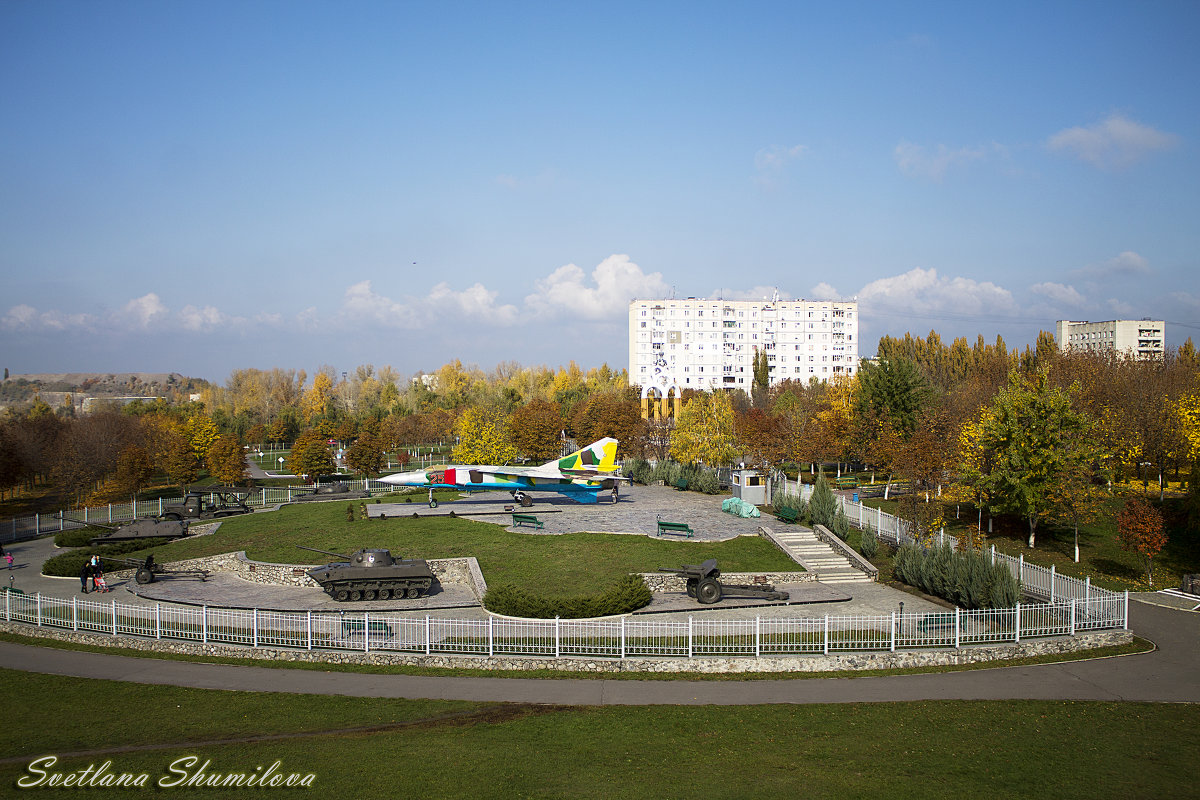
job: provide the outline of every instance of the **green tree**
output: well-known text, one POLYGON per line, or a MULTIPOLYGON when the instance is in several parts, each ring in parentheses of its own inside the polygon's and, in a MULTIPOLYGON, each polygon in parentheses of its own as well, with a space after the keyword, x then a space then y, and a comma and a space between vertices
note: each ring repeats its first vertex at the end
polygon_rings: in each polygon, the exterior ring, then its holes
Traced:
POLYGON ((809 508, 812 524, 831 528, 839 508, 836 497, 824 475, 823 471, 819 470, 813 492, 809 501, 809 508))
POLYGON ((367 479, 374 477, 382 471, 386 460, 383 446, 379 437, 371 433, 367 432, 357 438, 346 450, 345 461, 350 468, 367 479))
POLYGON ((891 358, 874 363, 863 361, 858 374, 858 390, 854 399, 855 414, 860 418, 886 420, 902 437, 907 438, 916 428, 919 415, 928 403, 931 395, 928 384, 912 362, 903 358, 891 358))
POLYGON ((1001 391, 982 418, 982 424, 971 433, 977 439, 967 442, 969 452, 989 454, 964 466, 963 482, 990 496, 997 510, 1016 513, 1028 522, 1028 547, 1035 547, 1038 523, 1054 509, 1056 483, 1065 470, 1091 471, 1092 465, 1086 461, 1089 454, 1071 446, 1085 438, 1084 432, 1090 424, 1088 418, 1072 409, 1070 398, 1064 390, 1050 387, 1044 371, 1032 378, 1024 378, 1015 372, 1010 375, 1008 386, 1001 391), (975 471, 986 464, 988 472, 975 471))

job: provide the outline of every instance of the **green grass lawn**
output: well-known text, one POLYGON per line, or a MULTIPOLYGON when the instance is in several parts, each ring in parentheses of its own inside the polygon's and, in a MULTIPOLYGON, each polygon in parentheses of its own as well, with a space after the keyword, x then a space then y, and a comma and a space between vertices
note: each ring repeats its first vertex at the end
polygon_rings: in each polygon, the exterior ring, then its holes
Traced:
MULTIPOLYGON (((297 549, 297 544, 346 554, 361 547, 388 548, 395 555, 431 559, 475 556, 490 587, 511 582, 546 595, 582 594, 605 589, 629 572, 644 572, 717 558, 724 572, 800 571, 799 567, 766 539, 747 536, 719 543, 669 541, 640 536, 580 533, 552 536, 511 533, 501 526, 467 519, 442 517, 417 519, 405 518, 347 522, 346 503, 332 502, 285 506, 278 511, 225 519, 215 534, 178 541, 152 550, 159 562, 244 550, 250 559, 278 563, 312 563, 323 557, 297 549)), ((413 510, 428 510, 422 503, 413 510)))
MULTIPOLYGON (((988 522, 985 514, 982 524, 987 546, 995 545, 998 551, 1012 556, 1023 555, 1027 561, 1046 567, 1054 565, 1057 572, 1081 578, 1090 576, 1093 584, 1107 589, 1144 591, 1149 588, 1144 570, 1133 553, 1123 550, 1118 542, 1115 516, 1124 500, 1116 498, 1108 502, 1105 514, 1097 521, 1081 526, 1079 531, 1080 563, 1074 563, 1074 530, 1043 521, 1038 527, 1035 548, 1027 548, 1028 530, 1027 521, 1010 515, 999 515, 994 519, 992 534, 986 534, 988 522)), ((1161 506, 1169 537, 1168 543, 1154 564, 1154 589, 1177 586, 1182 574, 1200 572, 1200 532, 1188 524, 1184 498, 1168 498, 1161 506)), ((976 529, 979 519, 975 508, 963 504, 956 519, 954 504, 946 504, 947 534, 976 529)), ((864 504, 893 514, 897 513, 900 504, 895 500, 868 499, 864 504)))
MULTIPOLYGON (((166 766, 187 755, 210 763, 207 772, 252 772, 280 760, 282 773, 315 774, 313 789, 331 797, 451 797, 690 798, 694 797, 919 798, 999 797, 1116 798, 1190 795, 1194 786, 1194 755, 1200 748, 1200 707, 1189 705, 1022 701, 731 707, 568 708, 191 690, 0 671, 2 691, 36 713, 12 714, 0 734, 6 763, 0 764, 0 785, 15 787, 35 756, 60 755, 55 771, 67 772, 110 761, 109 771, 171 778, 166 766), (296 737, 261 741, 227 741, 280 734, 296 737), (169 745, 166 749, 134 750, 148 744, 169 745)), ((214 788, 174 789, 169 797, 240 796, 214 788)), ((78 796, 79 789, 42 789, 36 796, 78 796)))

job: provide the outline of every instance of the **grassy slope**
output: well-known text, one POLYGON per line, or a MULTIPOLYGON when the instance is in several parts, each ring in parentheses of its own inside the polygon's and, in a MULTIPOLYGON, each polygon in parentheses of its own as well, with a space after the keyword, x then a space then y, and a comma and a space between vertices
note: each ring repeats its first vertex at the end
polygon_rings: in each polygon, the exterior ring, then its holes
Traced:
MULTIPOLYGON (((11 787, 35 755, 151 743, 180 743, 173 750, 65 757, 55 769, 78 769, 112 759, 111 771, 146 772, 156 781, 172 760, 188 754, 213 761, 208 772, 249 771, 280 758, 284 771, 315 772, 315 788, 329 796, 613 797, 765 796, 930 798, 971 796, 1083 798, 1177 796, 1191 791, 1193 754, 1200 748, 1200 710, 1197 706, 1023 701, 739 707, 582 708, 499 707, 480 704, 243 693, 133 685, 0 671, 0 689, 39 713, 15 716, 0 734, 0 752, 23 760, 0 766, 0 785, 11 787), (332 733, 299 739, 219 745, 199 743, 234 736, 341 728, 426 719, 416 726, 368 733, 332 733), (474 710, 479 716, 444 720, 437 717, 474 710)), ((220 789, 175 790, 170 796, 218 797, 220 789)))
POLYGON ((446 517, 423 519, 400 518, 385 520, 347 522, 345 503, 332 502, 287 506, 277 511, 227 519, 215 534, 176 542, 153 550, 159 562, 243 550, 253 559, 279 563, 314 563, 324 557, 297 549, 296 544, 345 553, 361 547, 386 547, 399 556, 429 558, 476 557, 490 586, 513 582, 546 594, 578 594, 605 588, 627 573, 649 571, 717 557, 723 571, 799 571, 799 567, 765 539, 744 536, 721 544, 658 540, 642 536, 591 534, 582 533, 551 536, 512 533, 494 524, 446 517))

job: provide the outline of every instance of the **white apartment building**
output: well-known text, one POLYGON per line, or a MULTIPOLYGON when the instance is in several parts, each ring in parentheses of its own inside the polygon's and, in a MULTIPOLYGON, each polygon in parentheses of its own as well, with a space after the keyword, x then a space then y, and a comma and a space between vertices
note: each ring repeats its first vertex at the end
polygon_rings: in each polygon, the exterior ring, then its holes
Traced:
POLYGON ((766 352, 771 385, 790 379, 808 382, 812 377, 824 381, 836 375, 854 375, 858 367, 858 302, 788 300, 737 301, 689 298, 681 300, 633 300, 629 307, 629 382, 642 386, 674 384, 680 389, 752 388, 754 355, 757 350, 766 352))
POLYGON ((1141 359, 1160 357, 1165 353, 1165 321, 1144 319, 1140 320, 1114 320, 1098 322, 1060 320, 1056 322, 1055 338, 1060 351, 1073 350, 1122 353, 1141 359))

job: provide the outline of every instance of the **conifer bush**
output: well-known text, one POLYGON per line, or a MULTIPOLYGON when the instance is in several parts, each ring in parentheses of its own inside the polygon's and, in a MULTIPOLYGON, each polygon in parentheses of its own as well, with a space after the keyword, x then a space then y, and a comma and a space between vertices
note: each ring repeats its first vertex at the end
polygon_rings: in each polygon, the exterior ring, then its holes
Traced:
POLYGON ((879 544, 878 538, 873 528, 868 523, 862 533, 860 548, 862 554, 866 559, 871 560, 875 557, 878 552, 879 544))
POLYGON ((969 609, 988 608, 1012 608, 1020 598, 1020 584, 1006 567, 999 564, 993 565, 982 552, 975 550, 955 552, 948 544, 927 549, 909 542, 897 550, 893 563, 893 571, 896 578, 929 594, 941 597, 960 607, 969 609))
POLYGON ((814 490, 809 501, 809 510, 812 524, 831 528, 837 509, 837 499, 825 478, 823 472, 818 474, 814 490))

